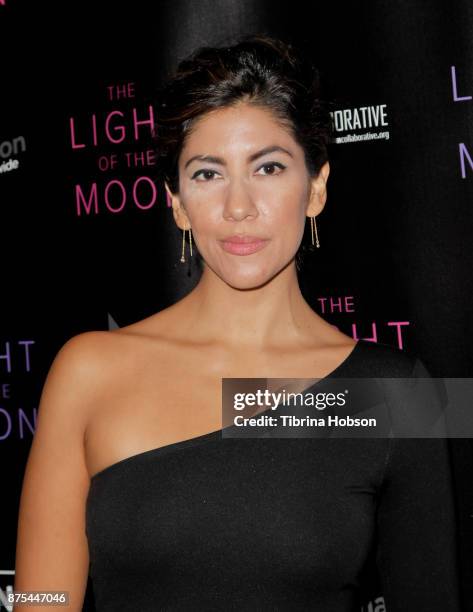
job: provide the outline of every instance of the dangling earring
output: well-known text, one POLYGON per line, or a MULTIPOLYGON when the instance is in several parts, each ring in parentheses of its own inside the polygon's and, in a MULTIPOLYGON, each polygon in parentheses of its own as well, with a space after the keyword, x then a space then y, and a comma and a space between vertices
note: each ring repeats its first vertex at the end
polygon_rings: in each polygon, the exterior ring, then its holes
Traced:
MULTIPOLYGON (((182 252, 180 260, 184 264, 186 260, 185 257, 185 231, 187 230, 183 230, 182 237, 182 252)), ((189 228, 189 231, 190 254, 192 258, 192 235, 191 228, 189 228)))
POLYGON ((320 246, 317 231, 316 221, 316 217, 314 216, 310 218, 311 222, 311 229, 312 245, 314 245, 314 234, 315 232, 316 243, 316 247, 319 248, 320 246))

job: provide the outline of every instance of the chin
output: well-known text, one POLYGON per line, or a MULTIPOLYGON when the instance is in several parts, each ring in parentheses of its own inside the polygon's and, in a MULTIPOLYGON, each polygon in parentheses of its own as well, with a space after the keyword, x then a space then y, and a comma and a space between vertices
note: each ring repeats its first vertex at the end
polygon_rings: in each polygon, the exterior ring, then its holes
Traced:
POLYGON ((257 289, 263 286, 272 279, 266 279, 259 281, 253 281, 249 279, 237 281, 231 281, 224 279, 226 283, 230 286, 235 289, 244 291, 245 290, 250 290, 257 289))
POLYGON ((240 270, 234 268, 232 271, 226 270, 222 270, 219 274, 220 278, 230 286, 236 289, 245 290, 256 289, 263 286, 271 281, 276 275, 278 273, 276 269, 272 268, 257 266, 251 266, 251 269, 244 269, 244 266, 241 266, 240 270))

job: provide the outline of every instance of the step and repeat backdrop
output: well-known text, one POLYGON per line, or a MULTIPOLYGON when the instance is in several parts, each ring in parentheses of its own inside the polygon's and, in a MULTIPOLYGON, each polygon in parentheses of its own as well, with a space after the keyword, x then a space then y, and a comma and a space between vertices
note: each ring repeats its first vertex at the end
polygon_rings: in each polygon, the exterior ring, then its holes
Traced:
MULTIPOLYGON (((351 336, 388 344, 419 355, 434 376, 469 377, 473 376, 473 133, 473 8, 468 1, 394 2, 372 0, 361 3, 227 0, 193 2, 186 0, 123 3, 107 2, 53 3, 0 0, 1 85, 0 144, 1 285, 0 336, 0 432, 2 545, 0 549, 0 610, 8 609, 4 597, 14 581, 17 516, 24 467, 34 433, 40 393, 51 362, 61 346, 76 333, 122 327, 169 306, 190 291, 200 279, 197 266, 180 264, 181 231, 176 227, 163 185, 157 179, 153 125, 157 111, 155 92, 180 59, 200 45, 230 45, 242 35, 262 32, 304 45, 320 69, 327 96, 334 101, 335 138, 329 149, 331 166, 327 205, 316 221, 321 247, 307 259, 299 274, 303 294, 318 314, 351 336)), ((454 474, 462 595, 467 609, 473 609, 473 497, 469 480, 473 464, 471 440, 449 439, 454 474)), ((365 611, 385 610, 374 576, 365 611)), ((89 579, 84 610, 94 610, 93 585, 89 579)))

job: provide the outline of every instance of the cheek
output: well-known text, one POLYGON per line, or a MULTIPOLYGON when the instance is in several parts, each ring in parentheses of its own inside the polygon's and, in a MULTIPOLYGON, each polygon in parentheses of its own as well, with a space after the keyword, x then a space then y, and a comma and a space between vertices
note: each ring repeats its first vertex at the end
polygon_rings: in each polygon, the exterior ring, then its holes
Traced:
POLYGON ((205 234, 213 230, 222 219, 222 216, 220 207, 221 199, 216 192, 216 190, 206 189, 186 185, 181 192, 181 197, 192 227, 195 232, 205 234))
POLYGON ((287 235, 299 235, 302 225, 302 231, 305 217, 306 202, 302 193, 300 193, 300 189, 293 189, 278 193, 259 210, 263 211, 269 225, 275 230, 280 229, 287 235))
POLYGON ((265 179, 262 177, 261 181, 255 184, 254 197, 260 208, 269 214, 273 213, 280 218, 294 218, 304 207, 305 200, 307 199, 307 192, 303 188, 303 178, 299 172, 291 171, 288 169, 285 174, 275 177, 265 179))
POLYGON ((190 217, 192 225, 196 233, 201 235, 203 238, 219 236, 224 233, 223 231, 223 220, 221 212, 218 206, 208 202, 202 202, 200 206, 193 206, 190 213, 190 217))
POLYGON ((228 232, 223 221, 221 211, 218 210, 218 206, 213 206, 208 201, 199 203, 193 202, 188 211, 193 234, 193 238, 199 250, 203 254, 210 254, 209 249, 214 248, 216 241, 228 232))
POLYGON ((279 223, 283 223, 288 229, 292 226, 297 226, 302 209, 297 200, 294 196, 290 196, 283 199, 278 200, 272 208, 269 214, 276 219, 279 223))

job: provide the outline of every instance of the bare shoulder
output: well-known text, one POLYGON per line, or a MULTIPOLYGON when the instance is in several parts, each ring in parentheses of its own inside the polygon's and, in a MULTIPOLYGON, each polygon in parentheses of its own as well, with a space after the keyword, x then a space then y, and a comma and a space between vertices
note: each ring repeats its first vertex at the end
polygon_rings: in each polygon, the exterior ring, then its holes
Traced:
POLYGON ((60 370, 62 374, 66 374, 72 376, 88 373, 92 373, 95 369, 99 368, 105 352, 112 342, 112 335, 106 331, 88 331, 73 336, 69 339, 60 347, 53 361, 49 374, 53 374, 60 370))
MULTIPOLYGON (((170 347, 174 344, 172 331, 175 327, 168 318, 159 313, 129 325, 110 330, 84 332, 73 337, 64 344, 56 357, 57 369, 67 370, 68 383, 76 385, 85 400, 89 397, 91 410, 96 411, 98 405, 112 393, 116 395, 121 391, 128 392, 130 385, 134 387, 135 378, 151 361, 157 368, 166 361, 170 347)), ((86 415, 88 421, 93 414, 86 415)))
POLYGON ((119 336, 112 331, 100 330, 96 331, 86 331, 73 336, 64 343, 59 350, 54 361, 62 361, 60 362, 70 361, 78 366, 82 364, 83 367, 89 366, 93 367, 107 349, 111 348, 112 343, 114 343, 119 336))
POLYGON ((77 434, 84 434, 88 423, 97 406, 97 403, 105 390, 113 386, 127 368, 126 363, 130 364, 129 356, 134 352, 129 349, 130 341, 125 334, 114 333, 107 331, 87 331, 71 337, 58 350, 49 369, 43 387, 39 407, 39 425, 45 420, 60 424, 66 419, 77 429, 77 434))
POLYGON ((82 388, 86 392, 92 382, 94 374, 100 370, 100 364, 104 361, 103 354, 108 342, 106 332, 85 332, 69 338, 60 348, 56 354, 48 372, 43 389, 43 400, 44 394, 54 387, 55 393, 60 393, 62 387, 65 393, 82 388))
MULTIPOLYGON (((125 349, 133 335, 126 329, 119 329, 109 331, 89 331, 81 333, 72 337, 63 344, 56 355, 51 368, 51 372, 61 370, 72 382, 76 378, 78 382, 84 382, 84 376, 93 377, 97 375, 100 380, 106 375, 113 363, 119 359, 121 354, 121 349, 125 349)), ((92 381, 88 377, 88 382, 92 381)))
POLYGON ((55 356, 44 383, 39 403, 37 423, 23 479, 18 522, 15 586, 15 590, 69 590, 72 608, 81 609, 86 582, 89 558, 87 542, 85 535, 84 508, 89 485, 89 475, 86 467, 83 441, 87 415, 94 404, 97 391, 101 385, 99 373, 111 350, 108 335, 102 332, 87 332, 73 337, 63 344, 55 356))
POLYGON ((125 384, 127 380, 133 380, 133 374, 152 356, 154 363, 159 363, 160 356, 165 357, 168 345, 173 341, 172 332, 174 327, 166 310, 126 326, 110 330, 88 331, 72 337, 58 351, 51 370, 65 377, 67 384, 75 384, 85 393, 100 395, 101 390, 108 389, 125 384))
POLYGON ((114 352, 112 347, 118 342, 107 331, 84 332, 70 338, 60 347, 51 364, 42 388, 38 410, 38 421, 32 447, 32 454, 36 453, 36 449, 44 440, 50 445, 51 439, 58 438, 62 439, 66 435, 79 441, 83 438, 89 415, 95 404, 96 398, 105 380, 109 378, 110 367, 108 365, 114 352))

